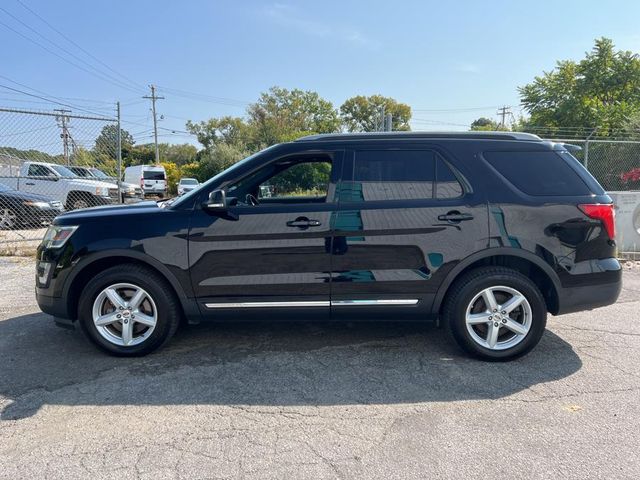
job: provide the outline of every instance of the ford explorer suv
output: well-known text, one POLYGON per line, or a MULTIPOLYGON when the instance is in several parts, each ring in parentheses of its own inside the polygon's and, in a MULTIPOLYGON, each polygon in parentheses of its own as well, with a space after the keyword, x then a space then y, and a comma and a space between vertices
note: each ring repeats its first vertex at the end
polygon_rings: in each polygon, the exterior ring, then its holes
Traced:
POLYGON ((114 355, 145 355, 166 343, 183 321, 259 319, 268 323, 284 319, 422 321, 437 321, 467 353, 486 360, 509 360, 529 352, 542 337, 549 312, 555 316, 615 303, 621 288, 621 267, 616 257, 613 202, 597 182, 570 153, 571 146, 545 141, 534 135, 519 133, 472 132, 468 133, 395 133, 315 135, 271 147, 245 159, 170 203, 145 202, 135 205, 96 208, 59 215, 47 232, 37 254, 37 300, 42 310, 54 316, 58 325, 78 326, 95 345, 114 355))

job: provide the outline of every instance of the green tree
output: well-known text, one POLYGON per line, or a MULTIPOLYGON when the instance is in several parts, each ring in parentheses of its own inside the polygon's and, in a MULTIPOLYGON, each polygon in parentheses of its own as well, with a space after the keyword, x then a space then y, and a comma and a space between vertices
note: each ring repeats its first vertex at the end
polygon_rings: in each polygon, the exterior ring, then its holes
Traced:
MULTIPOLYGON (((95 154, 103 154, 116 159, 118 126, 114 124, 110 124, 103 127, 99 135, 95 140, 95 144, 93 150, 95 154)), ((135 142, 131 134, 127 130, 120 129, 121 135, 122 157, 127 157, 135 142)))
POLYGON ((161 143, 159 145, 160 157, 162 161, 174 163, 178 166, 181 166, 193 162, 196 158, 198 151, 196 147, 190 144, 175 144, 161 143))
POLYGON ((534 132, 546 135, 554 134, 570 129, 573 134, 586 135, 597 127, 600 135, 606 135, 625 126, 629 118, 640 110, 640 57, 629 51, 616 51, 613 42, 606 38, 596 39, 594 48, 579 62, 568 60, 558 62, 555 69, 535 78, 533 82, 518 89, 521 97, 521 102, 530 116, 523 126, 525 130, 535 128, 534 132))
POLYGON ((485 117, 480 117, 472 122, 470 126, 470 131, 498 131, 502 127, 495 121, 485 117))
POLYGON ((196 123, 189 121, 186 123, 186 127, 189 132, 196 135, 198 142, 202 144, 205 149, 210 149, 220 144, 224 144, 231 145, 242 148, 251 143, 254 136, 252 132, 252 127, 245 122, 242 118, 227 116, 219 118, 214 118, 196 123))
POLYGON ((376 131, 380 122, 380 111, 384 107, 385 114, 391 113, 393 119, 393 130, 400 131, 409 131, 410 127, 409 123, 412 115, 410 106, 396 101, 395 99, 378 95, 370 96, 357 96, 350 98, 343 103, 340 108, 340 112, 343 124, 348 132, 367 132, 376 131))
POLYGON ((316 133, 330 133, 340 131, 340 119, 331 102, 324 99, 316 92, 297 89, 290 90, 275 86, 267 92, 262 93, 258 101, 248 107, 247 112, 249 118, 248 124, 253 130, 254 137, 248 145, 253 151, 261 147, 292 140, 301 136, 316 133))

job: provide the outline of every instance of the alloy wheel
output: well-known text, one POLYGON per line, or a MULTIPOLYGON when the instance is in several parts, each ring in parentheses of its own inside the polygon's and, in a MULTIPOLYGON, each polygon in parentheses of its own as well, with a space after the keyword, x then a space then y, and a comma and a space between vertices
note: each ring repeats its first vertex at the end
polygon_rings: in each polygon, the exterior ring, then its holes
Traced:
POLYGON ((0 229, 11 229, 15 227, 17 218, 16 214, 8 208, 3 208, 0 212, 0 229))
POLYGON ((93 322, 99 334, 112 344, 125 347, 137 345, 145 341, 153 332, 157 323, 157 307, 152 297, 143 289, 131 283, 118 283, 109 286, 102 290, 96 298, 93 304, 92 313, 93 322))
POLYGON ((466 310, 465 321, 467 330, 473 340, 483 347, 493 350, 503 350, 511 348, 523 341, 531 328, 532 320, 532 308, 524 295, 514 288, 505 286, 494 286, 483 290, 473 297, 466 310))

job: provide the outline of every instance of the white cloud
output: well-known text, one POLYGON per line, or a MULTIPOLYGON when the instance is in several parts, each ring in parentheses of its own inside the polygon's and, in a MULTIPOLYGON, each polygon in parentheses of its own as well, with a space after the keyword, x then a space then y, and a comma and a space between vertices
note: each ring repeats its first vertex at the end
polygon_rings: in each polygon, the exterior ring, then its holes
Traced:
POLYGON ((263 9, 261 13, 271 21, 283 27, 293 30, 306 35, 321 38, 332 38, 357 46, 373 48, 378 45, 376 41, 368 37, 354 26, 346 25, 331 25, 323 23, 317 20, 306 17, 300 10, 293 6, 281 3, 275 3, 263 9))

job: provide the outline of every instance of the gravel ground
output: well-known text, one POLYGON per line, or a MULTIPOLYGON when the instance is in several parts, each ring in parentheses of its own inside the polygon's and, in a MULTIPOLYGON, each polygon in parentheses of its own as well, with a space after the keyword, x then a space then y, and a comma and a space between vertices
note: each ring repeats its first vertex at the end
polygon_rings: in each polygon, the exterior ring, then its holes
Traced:
POLYGON ((640 266, 630 263, 625 266, 625 288, 618 304, 594 311, 551 318, 543 341, 528 357, 506 364, 489 364, 468 359, 447 343, 441 331, 432 327, 413 324, 344 324, 202 325, 181 330, 168 348, 142 359, 119 359, 101 355, 76 332, 56 328, 48 316, 38 313, 33 294, 34 267, 32 259, 0 258, 1 283, 0 314, 0 478, 172 478, 400 478, 577 478, 640 478, 640 372, 640 266))

